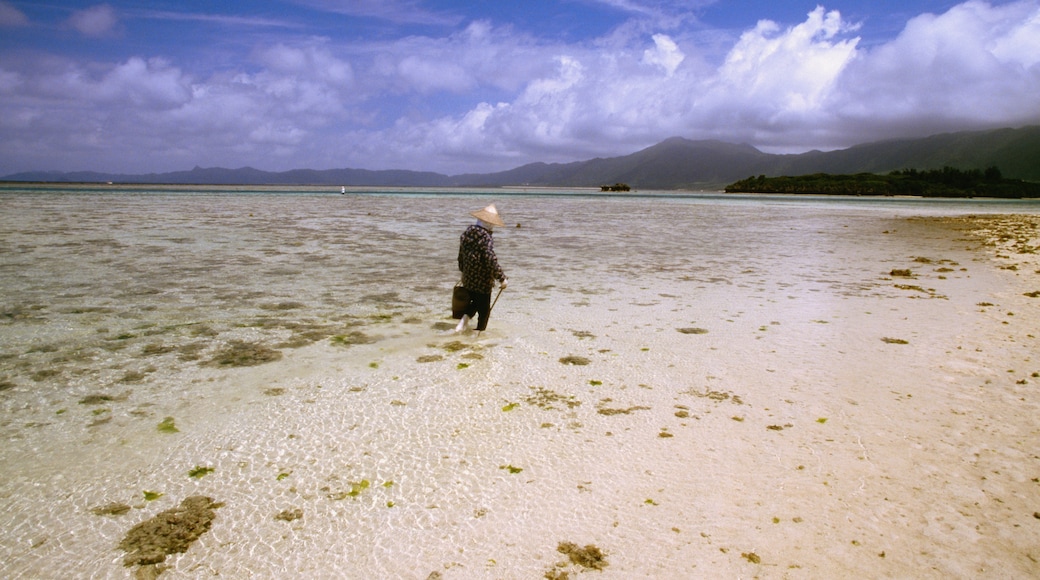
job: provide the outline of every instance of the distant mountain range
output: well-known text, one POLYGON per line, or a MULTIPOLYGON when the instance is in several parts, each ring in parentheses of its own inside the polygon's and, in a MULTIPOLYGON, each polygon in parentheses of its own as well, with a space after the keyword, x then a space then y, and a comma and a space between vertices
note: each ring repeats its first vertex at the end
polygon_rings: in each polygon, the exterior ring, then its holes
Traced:
POLYGON ((414 187, 521 186, 592 187, 623 182, 635 189, 719 189, 734 181, 757 175, 772 176, 829 173, 833 174, 884 173, 902 169, 937 169, 951 167, 963 170, 997 167, 1005 178, 1040 182, 1040 125, 1021 128, 939 134, 924 138, 884 141, 859 145, 843 150, 782 155, 764 153, 751 146, 711 140, 696 141, 675 137, 630 155, 560 164, 533 163, 498 173, 447 175, 432 172, 348 169, 315 170, 301 169, 282 172, 269 172, 247 167, 235 169, 197 167, 189 171, 132 175, 91 172, 22 172, 1 177, 1 181, 245 185, 305 185, 414 187))

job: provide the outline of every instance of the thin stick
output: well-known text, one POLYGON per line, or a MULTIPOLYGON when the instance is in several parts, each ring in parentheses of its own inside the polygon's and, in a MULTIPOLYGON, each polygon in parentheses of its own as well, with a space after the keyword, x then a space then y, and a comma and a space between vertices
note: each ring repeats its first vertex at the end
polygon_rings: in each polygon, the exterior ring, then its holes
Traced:
POLYGON ((489 308, 488 315, 490 315, 490 313, 493 309, 499 297, 504 289, 505 288, 500 288, 495 298, 495 299, 489 308))

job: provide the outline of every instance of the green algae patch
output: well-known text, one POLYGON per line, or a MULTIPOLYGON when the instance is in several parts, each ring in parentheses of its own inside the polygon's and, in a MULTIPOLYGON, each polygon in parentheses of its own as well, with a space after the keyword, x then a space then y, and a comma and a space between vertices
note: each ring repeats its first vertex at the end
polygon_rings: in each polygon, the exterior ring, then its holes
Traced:
POLYGON ((287 478, 291 475, 291 472, 281 472, 277 475, 276 479, 277 481, 281 481, 287 478))
POLYGON ((887 344, 894 344, 905 345, 910 343, 903 339, 887 337, 883 337, 881 340, 887 344))
POLYGON ((582 366, 590 364, 591 361, 587 358, 579 356, 569 355, 571 356, 566 356, 559 359, 559 362, 566 365, 582 366))
POLYGON ((198 479, 213 472, 215 469, 211 467, 197 466, 188 472, 189 477, 198 479))
POLYGON ((351 487, 350 491, 330 492, 326 494, 326 497, 331 500, 338 501, 343 500, 349 497, 358 497, 362 492, 370 487, 370 482, 366 479, 356 482, 348 482, 351 487))
POLYGON ((169 434, 174 433, 178 433, 179 431, 175 425, 175 421, 173 417, 165 417, 157 426, 157 430, 161 433, 165 433, 169 434))
POLYGON ((708 329, 692 327, 688 327, 686 328, 678 328, 677 331, 683 334, 691 334, 693 335, 706 334, 710 331, 706 330, 708 329))
POLYGON ((350 497, 356 497, 362 493, 362 492, 370 487, 370 482, 366 479, 359 482, 351 482, 351 491, 346 494, 350 497))
POLYGON ((216 515, 215 510, 224 505, 204 496, 194 496, 184 499, 178 507, 163 511, 131 528, 117 546, 127 553, 123 560, 124 566, 152 566, 163 563, 168 555, 186 552, 192 543, 209 530, 216 515))
POLYGON ((153 501, 161 498, 164 494, 160 492, 157 492, 145 490, 143 493, 144 499, 147 501, 153 501))
POLYGON ((468 368, 469 368, 470 365, 466 363, 458 363, 456 367, 457 370, 462 370, 468 368))
POLYGON ((502 465, 498 468, 509 471, 510 474, 517 474, 522 472, 523 468, 512 466, 514 465, 502 465))
POLYGON ((519 407, 519 403, 511 402, 510 403, 502 407, 502 411, 504 412, 508 412, 513 410, 519 407))

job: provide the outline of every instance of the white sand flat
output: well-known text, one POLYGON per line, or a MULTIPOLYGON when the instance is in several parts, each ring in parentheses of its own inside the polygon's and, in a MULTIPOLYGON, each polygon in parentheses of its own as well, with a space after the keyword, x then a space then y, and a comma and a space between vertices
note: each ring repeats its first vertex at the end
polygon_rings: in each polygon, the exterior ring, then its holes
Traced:
POLYGON ((595 578, 1031 577, 1040 574, 1040 472, 1038 307, 1040 210, 1027 204, 753 198, 616 198, 443 195, 185 194, 81 194, 0 196, 0 414, 0 574, 9 578, 127 578, 119 543, 132 526, 199 494, 223 502, 210 529, 183 553, 168 556, 161 578, 539 578, 601 567, 595 578), (512 227, 495 231, 496 250, 510 281, 484 333, 453 334, 449 308, 458 238, 471 210, 492 200, 512 227), (121 515, 96 515, 92 510, 114 503, 131 507, 121 515), (579 549, 573 560, 558 549, 568 541, 579 549), (169 416, 177 433, 157 428, 169 416))

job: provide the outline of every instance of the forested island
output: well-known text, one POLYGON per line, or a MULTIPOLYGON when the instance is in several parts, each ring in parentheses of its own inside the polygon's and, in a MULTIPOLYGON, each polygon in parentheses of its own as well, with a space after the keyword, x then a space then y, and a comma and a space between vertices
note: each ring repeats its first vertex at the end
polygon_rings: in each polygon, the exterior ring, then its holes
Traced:
POLYGON ((1040 183, 1003 178, 998 168, 960 170, 950 167, 940 169, 919 171, 915 169, 898 170, 887 174, 861 173, 849 175, 835 175, 823 173, 795 176, 766 177, 762 175, 741 180, 725 187, 726 193, 764 193, 809 194, 865 196, 909 196, 958 198, 979 197, 1002 198, 1040 198, 1040 183))

